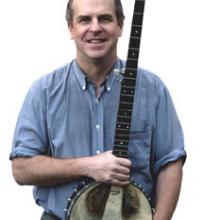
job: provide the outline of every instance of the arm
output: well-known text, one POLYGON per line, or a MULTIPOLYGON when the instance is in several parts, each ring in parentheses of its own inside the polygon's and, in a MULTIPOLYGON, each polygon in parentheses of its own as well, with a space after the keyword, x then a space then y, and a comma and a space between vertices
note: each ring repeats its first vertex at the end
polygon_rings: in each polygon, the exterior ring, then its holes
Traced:
POLYGON ((110 151, 98 155, 90 157, 86 157, 71 159, 61 159, 53 158, 45 156, 37 156, 29 158, 17 158, 12 160, 12 168, 14 177, 18 184, 23 185, 25 184, 30 185, 43 185, 45 186, 61 184, 69 182, 81 176, 85 176, 93 178, 97 181, 119 185, 123 185, 128 184, 129 175, 131 163, 129 160, 122 158, 115 157, 110 151))
POLYGON ((155 209, 154 220, 170 220, 175 210, 179 195, 181 186, 182 174, 182 159, 177 161, 169 164, 162 169, 159 174, 158 177, 156 188, 156 205, 155 209))

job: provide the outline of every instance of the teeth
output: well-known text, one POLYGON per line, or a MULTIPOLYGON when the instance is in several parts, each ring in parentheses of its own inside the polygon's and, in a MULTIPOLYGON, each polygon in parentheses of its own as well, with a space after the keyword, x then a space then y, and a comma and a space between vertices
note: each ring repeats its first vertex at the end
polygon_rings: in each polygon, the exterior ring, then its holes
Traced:
POLYGON ((90 43, 100 43, 104 41, 105 40, 97 39, 94 39, 92 40, 87 41, 90 43))

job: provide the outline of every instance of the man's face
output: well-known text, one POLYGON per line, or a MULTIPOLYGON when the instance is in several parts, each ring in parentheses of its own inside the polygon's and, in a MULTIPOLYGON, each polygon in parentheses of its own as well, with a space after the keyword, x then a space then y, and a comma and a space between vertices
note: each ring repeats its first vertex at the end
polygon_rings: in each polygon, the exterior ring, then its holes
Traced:
POLYGON ((122 33, 122 25, 119 25, 116 16, 115 11, 114 0, 74 0, 72 6, 74 13, 72 24, 69 28, 71 37, 75 42, 77 50, 77 58, 82 60, 86 60, 91 59, 93 60, 105 58, 115 58, 116 56, 117 42, 122 33))

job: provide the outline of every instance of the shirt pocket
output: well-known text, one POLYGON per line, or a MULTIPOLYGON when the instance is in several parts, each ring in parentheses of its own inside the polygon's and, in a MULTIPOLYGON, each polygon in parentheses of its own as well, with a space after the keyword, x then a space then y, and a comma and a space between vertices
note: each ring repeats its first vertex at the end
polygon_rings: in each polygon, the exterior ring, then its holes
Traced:
POLYGON ((132 170, 138 172, 142 172, 146 173, 149 171, 150 161, 150 155, 151 131, 149 126, 147 124, 143 129, 135 130, 131 130, 130 133, 130 138, 128 152, 128 157, 132 162, 132 170))

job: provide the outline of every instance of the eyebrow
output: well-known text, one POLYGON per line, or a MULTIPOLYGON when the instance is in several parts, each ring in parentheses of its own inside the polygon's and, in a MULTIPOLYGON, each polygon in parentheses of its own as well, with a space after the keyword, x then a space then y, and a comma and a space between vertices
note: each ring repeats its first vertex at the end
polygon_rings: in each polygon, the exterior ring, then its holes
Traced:
POLYGON ((109 18, 113 19, 113 16, 111 14, 105 13, 107 14, 103 14, 99 16, 97 17, 99 18, 109 18))
MULTIPOLYGON (((113 15, 108 13, 104 14, 102 14, 98 15, 98 19, 106 18, 110 18, 113 19, 113 15)), ((84 19, 89 19, 93 16, 91 15, 80 15, 75 19, 79 20, 84 19)))
POLYGON ((92 17, 88 15, 81 15, 76 18, 77 20, 78 21, 82 19, 88 19, 92 17))

